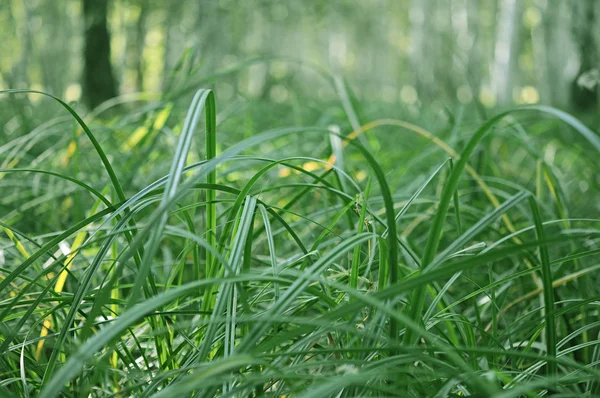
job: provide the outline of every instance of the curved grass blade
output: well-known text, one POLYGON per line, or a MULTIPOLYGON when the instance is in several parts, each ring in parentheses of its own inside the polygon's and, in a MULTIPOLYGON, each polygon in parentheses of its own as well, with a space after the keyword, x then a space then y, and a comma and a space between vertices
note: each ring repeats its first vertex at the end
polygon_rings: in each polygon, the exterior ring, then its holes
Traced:
MULTIPOLYGON (((545 329, 546 333, 546 349, 549 357, 556 357, 556 331, 554 298, 553 279, 547 246, 542 244, 539 249, 541 264, 543 288, 544 307, 544 311, 546 323, 545 329)), ((530 205, 532 212, 537 236, 540 241, 544 241, 544 231, 540 211, 535 198, 530 197, 530 205)), ((554 378, 557 373, 556 363, 550 362, 547 364, 549 377, 554 378)))
MULTIPOLYGON (((555 116, 566 122, 573 127, 586 138, 600 151, 600 139, 592 132, 571 116, 563 112, 547 107, 528 107, 524 108, 520 108, 502 113, 492 118, 480 127, 469 141, 461 155, 443 190, 438 208, 428 238, 421 263, 421 269, 424 270, 431 264, 436 254, 450 202, 457 187, 461 175, 467 164, 469 157, 476 147, 486 134, 490 131, 491 127, 508 115, 515 112, 531 109, 536 109, 555 116)), ((425 288, 423 287, 414 293, 411 302, 411 308, 410 313, 413 320, 420 319, 424 304, 425 294, 425 288)), ((411 345, 416 343, 419 337, 414 335, 408 330, 404 337, 404 342, 411 345)))

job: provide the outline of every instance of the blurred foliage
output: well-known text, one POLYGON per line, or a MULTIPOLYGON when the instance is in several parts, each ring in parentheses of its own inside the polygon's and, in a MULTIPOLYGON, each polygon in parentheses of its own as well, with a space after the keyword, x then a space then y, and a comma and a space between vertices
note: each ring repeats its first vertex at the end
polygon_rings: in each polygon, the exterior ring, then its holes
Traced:
MULTIPOLYGON (((592 0, 411 0, 328 1, 206 0, 109 0, 108 20, 111 36, 112 64, 121 94, 143 91, 158 92, 166 88, 173 71, 187 48, 191 63, 190 72, 198 76, 209 75, 257 57, 290 57, 344 75, 361 98, 419 108, 423 105, 478 102, 484 108, 511 103, 542 103, 570 109, 597 109, 598 53, 600 29, 595 16, 600 5, 592 0)), ((84 27, 82 0, 4 0, 0 6, 0 87, 40 89, 71 101, 82 98, 84 27)), ((289 66, 280 61, 251 66, 219 88, 219 98, 226 101, 235 96, 268 97, 281 103, 289 94, 289 66)), ((305 82, 314 94, 325 97, 331 93, 317 81, 305 82)))

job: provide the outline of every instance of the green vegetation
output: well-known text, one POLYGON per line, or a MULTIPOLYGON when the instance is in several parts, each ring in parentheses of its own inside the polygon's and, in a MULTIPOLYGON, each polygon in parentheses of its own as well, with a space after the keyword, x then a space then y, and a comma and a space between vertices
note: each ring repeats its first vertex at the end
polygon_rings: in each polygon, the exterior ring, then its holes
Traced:
POLYGON ((549 101, 496 108, 477 99, 428 103, 405 88, 394 101, 370 97, 339 74, 312 63, 283 57, 255 57, 211 72, 193 67, 199 48, 186 50, 157 93, 128 93, 106 100, 84 92, 83 103, 28 88, 0 90, 0 189, 0 397, 461 397, 600 396, 600 213, 600 136, 587 126, 597 125, 597 115, 585 111, 597 98, 563 111, 549 101), (262 93, 248 93, 234 83, 252 78, 255 68, 278 69, 283 73, 264 84, 262 93), (224 100, 218 94, 236 87, 224 100))
POLYGON ((275 128, 243 139, 214 156, 220 136, 232 141, 241 122, 252 123, 255 116, 239 113, 218 124, 213 93, 201 89, 194 97, 183 122, 177 111, 184 98, 153 101, 149 107, 130 104, 106 118, 98 114, 87 123, 68 104, 54 99, 63 109, 31 135, 16 138, 3 145, 4 231, 2 278, 2 388, 5 394, 55 396, 62 392, 103 395, 169 396, 196 391, 200 396, 227 395, 362 396, 460 394, 511 395, 548 389, 570 395, 597 393, 597 285, 598 225, 585 198, 570 198, 598 168, 593 160, 600 148, 598 136, 572 117, 556 109, 538 106, 505 111, 473 130, 451 123, 435 136, 409 123, 391 120, 371 123, 349 135, 335 133, 332 122, 347 129, 348 121, 329 103, 331 118, 310 127, 275 128), (537 151, 549 141, 562 147, 552 160, 537 151), (479 170, 467 163, 482 144, 490 149, 479 153, 479 170), (563 131, 576 146, 557 142, 556 131, 563 131), (205 114, 205 141, 198 125, 205 114))

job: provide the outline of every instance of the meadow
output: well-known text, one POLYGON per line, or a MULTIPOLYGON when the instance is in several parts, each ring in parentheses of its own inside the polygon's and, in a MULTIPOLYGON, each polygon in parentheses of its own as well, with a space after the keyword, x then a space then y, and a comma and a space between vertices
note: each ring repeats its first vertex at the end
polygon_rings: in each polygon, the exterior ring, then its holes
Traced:
MULTIPOLYGON (((315 68, 272 98, 220 99, 221 81, 249 67, 245 64, 211 76, 176 79, 162 94, 125 95, 106 102, 89 112, 48 94, 26 90, 2 90, 3 112, 30 120, 31 131, 13 133, 0 147, 0 397, 213 397, 443 397, 600 396, 599 244, 600 136, 587 125, 595 119, 540 105, 483 110, 471 105, 435 109, 424 104, 418 112, 357 95, 349 82, 315 68), (317 80, 327 95, 302 88, 303 79, 317 80), (37 101, 32 114, 18 107, 22 97, 37 101)), ((307 68, 290 62, 290 70, 307 68)))

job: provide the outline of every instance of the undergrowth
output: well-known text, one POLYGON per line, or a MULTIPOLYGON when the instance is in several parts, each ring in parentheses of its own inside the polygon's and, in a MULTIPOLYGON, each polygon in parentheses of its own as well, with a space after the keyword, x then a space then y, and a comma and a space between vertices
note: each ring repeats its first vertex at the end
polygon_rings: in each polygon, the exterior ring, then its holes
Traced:
POLYGON ((519 107, 479 122, 454 115, 433 132, 405 120, 373 117, 378 104, 361 104, 341 79, 327 78, 340 103, 297 99, 291 108, 269 103, 259 109, 228 104, 220 112, 212 90, 200 90, 189 99, 191 83, 159 97, 115 99, 85 116, 57 98, 25 90, 4 90, 5 101, 26 95, 39 97, 54 114, 31 130, 12 135, 0 145, 1 224, 0 253, 0 396, 241 397, 470 396, 600 396, 598 289, 598 188, 600 137, 570 114, 544 106, 519 107), (183 102, 190 104, 183 118, 183 102))

